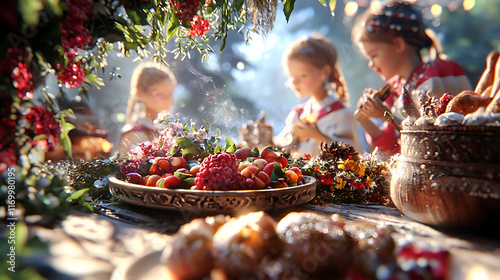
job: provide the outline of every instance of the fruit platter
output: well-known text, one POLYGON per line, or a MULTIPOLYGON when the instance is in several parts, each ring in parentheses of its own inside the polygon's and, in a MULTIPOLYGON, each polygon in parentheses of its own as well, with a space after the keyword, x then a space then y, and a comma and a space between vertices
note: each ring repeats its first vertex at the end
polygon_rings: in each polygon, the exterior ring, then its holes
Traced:
POLYGON ((209 191, 185 189, 170 189, 133 184, 120 180, 115 177, 110 177, 109 180, 111 193, 122 201, 132 204, 145 207, 183 211, 195 213, 228 213, 245 212, 257 210, 265 210, 285 208, 306 203, 310 201, 315 197, 316 183, 316 179, 313 177, 306 176, 304 184, 292 187, 273 189, 247 190, 213 191, 209 191))
POLYGON ((289 207, 306 203, 312 200, 316 194, 316 177, 304 176, 298 167, 288 165, 287 158, 280 152, 269 146, 262 149, 243 147, 238 148, 230 139, 226 139, 226 147, 219 146, 217 137, 209 136, 206 129, 202 128, 197 130, 175 122, 167 121, 167 126, 156 139, 141 144, 126 155, 121 163, 119 175, 109 177, 110 192, 116 198, 127 203, 146 207, 178 210, 192 212, 217 213, 228 213, 265 210, 289 207))

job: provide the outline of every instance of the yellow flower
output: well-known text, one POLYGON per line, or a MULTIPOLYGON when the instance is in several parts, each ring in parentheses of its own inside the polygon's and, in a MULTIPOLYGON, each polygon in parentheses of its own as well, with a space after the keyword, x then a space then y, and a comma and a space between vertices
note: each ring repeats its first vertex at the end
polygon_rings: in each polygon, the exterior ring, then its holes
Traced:
POLYGON ((345 165, 341 163, 342 164, 338 164, 338 168, 341 170, 345 170, 345 165))
POLYGON ((367 167, 366 163, 362 163, 359 167, 360 168, 359 173, 360 176, 365 176, 366 168, 367 167))
POLYGON ((345 162, 345 166, 346 170, 352 170, 353 166, 353 162, 352 160, 348 160, 345 162))
POLYGON ((373 183, 373 181, 371 177, 367 176, 366 181, 366 185, 371 187, 373 183))
POLYGON ((343 180, 343 179, 339 177, 335 177, 335 180, 337 184, 335 186, 336 189, 343 189, 345 186, 347 182, 343 180))

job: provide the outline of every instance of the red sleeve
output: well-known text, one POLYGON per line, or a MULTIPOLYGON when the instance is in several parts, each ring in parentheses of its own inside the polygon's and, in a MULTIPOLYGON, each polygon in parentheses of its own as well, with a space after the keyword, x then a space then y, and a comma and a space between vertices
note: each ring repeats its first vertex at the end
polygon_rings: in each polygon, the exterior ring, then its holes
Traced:
POLYGON ((382 135, 376 139, 374 139, 367 133, 365 134, 367 142, 370 146, 374 147, 378 147, 379 151, 380 151, 386 156, 391 156, 396 154, 400 152, 401 148, 399 142, 399 135, 391 124, 385 121, 382 128, 382 135))

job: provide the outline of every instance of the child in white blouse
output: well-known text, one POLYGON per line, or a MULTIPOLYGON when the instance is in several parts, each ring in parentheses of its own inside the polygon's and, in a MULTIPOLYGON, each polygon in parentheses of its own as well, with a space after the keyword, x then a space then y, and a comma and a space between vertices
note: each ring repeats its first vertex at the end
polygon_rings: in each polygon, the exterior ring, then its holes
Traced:
POLYGON ((310 97, 307 101, 294 107, 286 119, 286 126, 273 140, 278 146, 287 147, 300 155, 310 154, 312 156, 318 156, 321 150, 321 143, 328 144, 334 141, 343 142, 354 147, 358 152, 362 152, 360 143, 352 111, 347 106, 349 96, 337 59, 337 53, 333 45, 325 37, 318 35, 301 38, 290 45, 286 50, 283 57, 283 66, 285 73, 289 79, 290 85, 295 94, 299 98, 310 97))

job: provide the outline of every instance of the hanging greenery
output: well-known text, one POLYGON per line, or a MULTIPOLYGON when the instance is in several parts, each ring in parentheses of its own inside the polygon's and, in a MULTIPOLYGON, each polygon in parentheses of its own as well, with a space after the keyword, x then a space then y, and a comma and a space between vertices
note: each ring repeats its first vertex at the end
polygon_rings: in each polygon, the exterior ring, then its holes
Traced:
MULTIPOLYGON (((0 174, 10 164, 29 165, 37 162, 26 158, 32 149, 50 150, 59 140, 70 156, 71 146, 67 134, 74 127, 63 119, 66 115, 72 116, 71 111, 60 111, 55 100, 56 93, 45 92, 45 81, 50 76, 56 76, 60 89, 60 94, 64 95, 64 88, 79 88, 84 96, 90 86, 100 87, 105 84, 99 75, 104 73, 107 62, 106 58, 113 49, 128 57, 133 50, 140 58, 150 57, 157 62, 166 63, 165 58, 169 53, 174 53, 176 58, 185 59, 194 50, 202 54, 202 60, 213 50, 209 43, 216 41, 222 41, 219 51, 223 51, 230 30, 242 32, 249 41, 251 32, 264 35, 272 29, 279 0, 14 0, 5 2, 0 12, 0 21, 3 27, 0 33, 0 99, 2 103, 0 110, 0 155, 0 174), (27 133, 18 133, 24 129, 27 133), (19 162, 24 156, 24 163, 19 162)), ((293 10, 295 0, 282 0, 287 20, 293 10)), ((335 5, 335 2, 321 0, 324 5, 335 5)))

